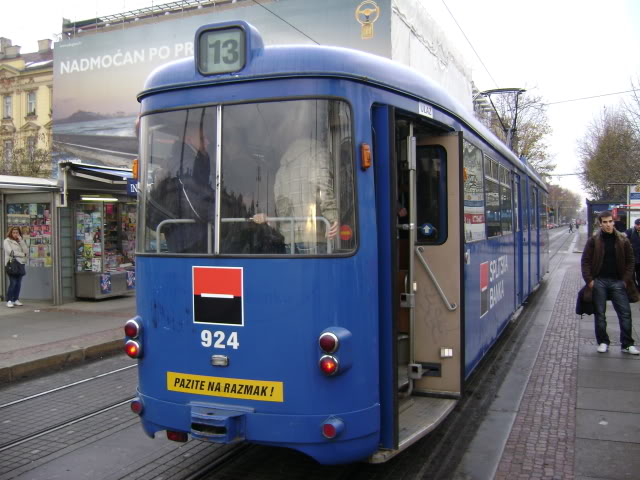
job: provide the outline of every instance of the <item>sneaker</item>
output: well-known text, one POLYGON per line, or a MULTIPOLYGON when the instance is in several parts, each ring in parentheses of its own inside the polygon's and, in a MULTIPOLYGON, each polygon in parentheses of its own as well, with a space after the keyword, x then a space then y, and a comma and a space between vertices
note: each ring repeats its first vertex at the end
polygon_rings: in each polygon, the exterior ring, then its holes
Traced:
POLYGON ((14 305, 12 301, 8 301, 6 305, 9 308, 14 308, 14 305))
POLYGON ((622 353, 625 353, 633 355, 640 355, 640 351, 634 346, 632 345, 626 348, 622 348, 622 353))
POLYGON ((606 353, 608 350, 608 344, 604 343, 602 343, 598 346, 597 351, 599 353, 606 353))
POLYGON ((24 304, 18 300, 14 301, 16 302, 13 302, 15 306, 23 306, 24 304))

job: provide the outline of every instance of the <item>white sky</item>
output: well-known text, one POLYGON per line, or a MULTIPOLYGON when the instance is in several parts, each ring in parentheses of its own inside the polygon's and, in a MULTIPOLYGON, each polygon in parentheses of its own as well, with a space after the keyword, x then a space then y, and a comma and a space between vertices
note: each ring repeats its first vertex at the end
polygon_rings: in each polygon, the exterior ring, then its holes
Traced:
MULTIPOLYGON (((508 87, 526 88, 529 92, 541 96, 549 103, 631 90, 631 80, 640 81, 640 0, 537 0, 533 1, 511 0, 444 0, 497 84, 493 82, 447 11, 442 0, 429 0, 434 16, 444 27, 472 67, 474 81, 480 90, 508 87)), ((549 105, 547 111, 553 133, 548 142, 557 167, 554 173, 574 173, 579 166, 576 145, 585 133, 589 124, 606 108, 618 107, 622 99, 631 97, 627 94, 608 96, 587 100, 549 105)), ((585 196, 577 176, 553 177, 552 182, 585 196)))
MULTIPOLYGON (((465 62, 472 67, 474 81, 480 90, 508 87, 526 88, 549 103, 631 90, 631 79, 640 79, 640 0, 466 0, 423 0, 434 18, 450 36, 450 41, 463 54, 465 62), (481 58, 497 85, 491 79, 447 11, 445 3, 481 58)), ((9 38, 26 53, 37 51, 37 39, 52 38, 60 32, 63 17, 76 21, 147 7, 165 1, 134 0, 32 0, 21 2, 3 2, 0 24, 0 36, 9 38)), ((550 150, 557 164, 556 173, 574 173, 578 167, 576 146, 591 121, 605 108, 617 107, 626 94, 558 104, 548 106, 548 116, 554 132, 549 140, 550 150)), ((553 177, 555 183, 585 196, 577 176, 553 177)))

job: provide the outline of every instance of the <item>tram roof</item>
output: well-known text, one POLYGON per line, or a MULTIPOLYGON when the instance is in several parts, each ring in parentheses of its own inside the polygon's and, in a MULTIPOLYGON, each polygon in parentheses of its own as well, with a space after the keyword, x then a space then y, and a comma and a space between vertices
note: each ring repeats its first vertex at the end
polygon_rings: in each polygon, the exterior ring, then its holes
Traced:
POLYGON ((193 57, 187 58, 166 64, 153 71, 147 79, 144 90, 137 96, 139 100, 154 93, 169 90, 210 85, 270 79, 293 78, 340 78, 352 80, 376 86, 423 101, 451 114, 481 136, 494 148, 513 163, 526 171, 544 185, 539 175, 511 151, 498 138, 434 80, 406 66, 383 57, 360 51, 339 47, 307 45, 280 45, 263 47, 259 45, 243 69, 237 72, 217 75, 201 75, 196 68, 193 57))

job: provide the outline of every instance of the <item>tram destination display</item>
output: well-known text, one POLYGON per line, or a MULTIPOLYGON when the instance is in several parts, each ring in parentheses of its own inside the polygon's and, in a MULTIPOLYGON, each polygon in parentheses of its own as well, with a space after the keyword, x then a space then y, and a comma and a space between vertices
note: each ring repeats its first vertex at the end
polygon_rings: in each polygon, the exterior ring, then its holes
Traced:
POLYGON ((203 75, 209 75, 235 72, 243 68, 245 64, 245 32, 242 28, 236 27, 212 29, 204 30, 199 34, 197 54, 198 58, 198 68, 203 75))

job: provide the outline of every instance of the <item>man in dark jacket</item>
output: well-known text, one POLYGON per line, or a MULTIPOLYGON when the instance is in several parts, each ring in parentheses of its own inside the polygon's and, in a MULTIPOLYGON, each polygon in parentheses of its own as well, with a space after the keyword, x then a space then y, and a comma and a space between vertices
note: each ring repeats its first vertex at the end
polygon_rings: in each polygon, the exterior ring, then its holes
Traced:
POLYGON ((592 293, 594 309, 596 341, 599 345, 597 349, 598 353, 606 353, 610 342, 607 332, 606 315, 606 303, 607 299, 611 300, 618 317, 620 328, 620 340, 623 353, 639 355, 640 351, 634 346, 634 341, 632 337, 632 323, 630 303, 638 301, 639 297, 633 278, 635 263, 632 247, 626 236, 615 229, 613 217, 611 211, 605 211, 597 215, 601 230, 588 239, 584 249, 581 261, 582 276, 592 293))
POLYGON ((636 288, 640 289, 640 217, 634 221, 634 227, 626 231, 626 234, 629 239, 634 253, 635 261, 635 278, 636 288))

